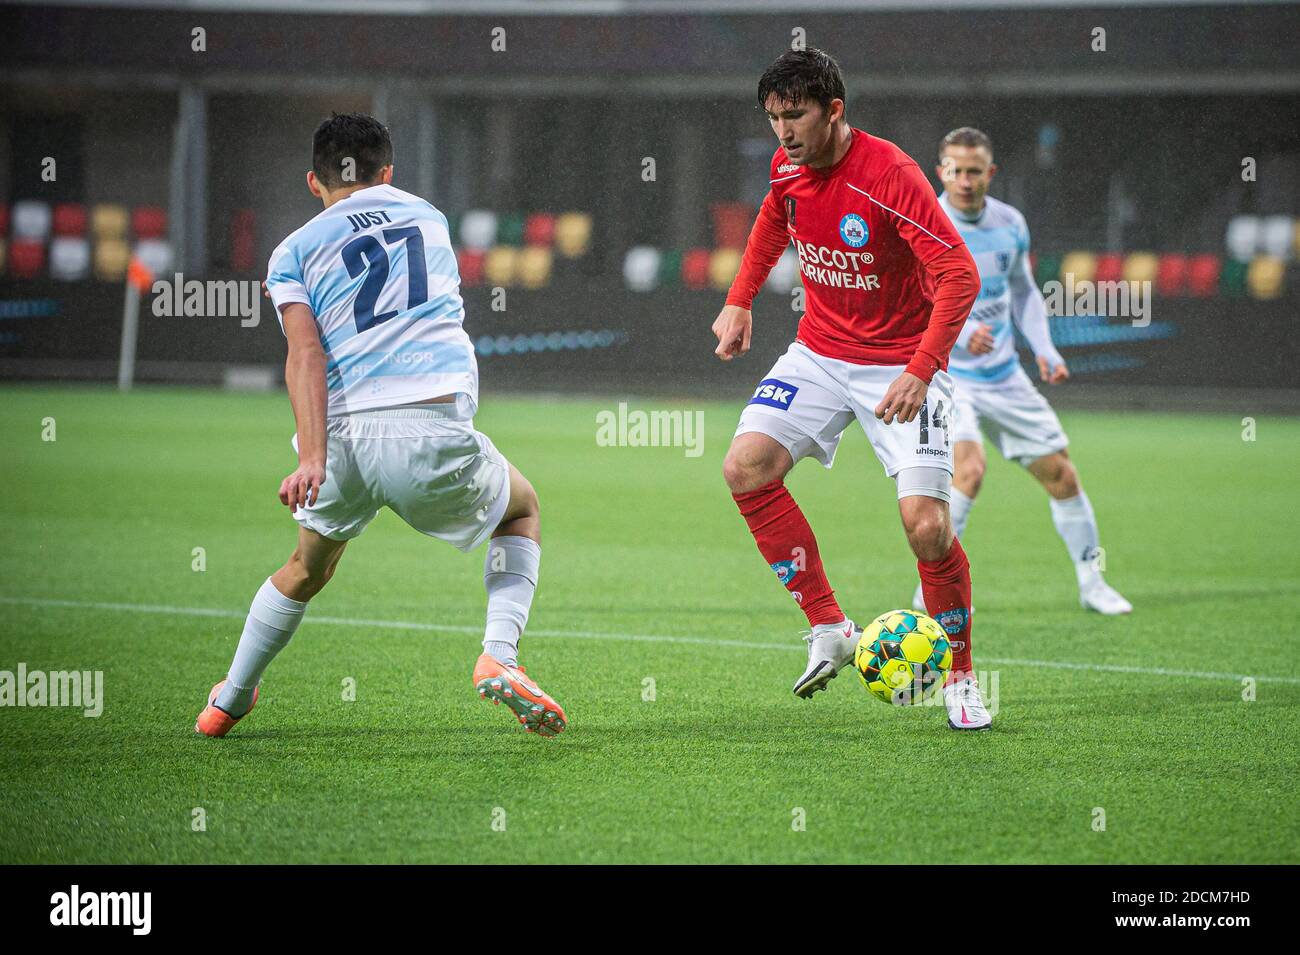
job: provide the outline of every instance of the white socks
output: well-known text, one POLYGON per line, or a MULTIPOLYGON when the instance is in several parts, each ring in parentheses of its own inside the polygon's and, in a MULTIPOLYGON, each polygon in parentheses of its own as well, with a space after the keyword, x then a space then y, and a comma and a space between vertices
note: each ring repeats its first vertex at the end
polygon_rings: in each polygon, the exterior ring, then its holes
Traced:
POLYGON ((1099 534, 1093 509, 1085 492, 1081 491, 1076 497, 1061 500, 1049 499, 1053 520, 1057 530, 1075 564, 1077 578, 1081 587, 1101 574, 1095 563, 1099 547, 1099 534))
POLYGON ((518 643, 528 618, 537 583, 540 558, 540 546, 531 539, 520 536, 502 536, 490 540, 485 560, 484 584, 488 597, 485 633, 483 644, 485 651, 501 663, 511 666, 517 665, 518 643))
POLYGON ((216 703, 219 708, 236 717, 244 715, 252 705, 254 692, 264 671, 271 661, 287 644, 300 623, 307 607, 307 602, 294 600, 280 594, 268 577, 255 595, 225 684, 219 694, 216 703))
POLYGON ((954 487, 950 491, 949 509, 951 521, 955 535, 960 538, 964 531, 974 499, 966 495, 954 487))

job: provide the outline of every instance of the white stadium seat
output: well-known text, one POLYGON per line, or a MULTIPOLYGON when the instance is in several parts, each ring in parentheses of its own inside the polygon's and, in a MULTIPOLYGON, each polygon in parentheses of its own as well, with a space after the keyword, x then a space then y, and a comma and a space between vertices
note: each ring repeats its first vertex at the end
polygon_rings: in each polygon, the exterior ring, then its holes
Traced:
POLYGON ((1290 216, 1276 215, 1263 218, 1261 230, 1261 251, 1266 255, 1286 261, 1292 257, 1294 250, 1295 220, 1290 216))
POLYGON ((86 278, 89 274, 91 261, 91 250, 89 241, 81 237, 58 237, 51 242, 49 252, 49 268, 51 277, 62 280, 78 280, 86 278))
POLYGON ((498 221, 496 213, 486 210, 469 210, 462 219, 460 226, 460 242, 464 248, 475 251, 485 251, 496 244, 498 221))
POLYGON ((769 274, 766 284, 769 289, 789 297, 792 289, 800 284, 797 252, 791 247, 787 247, 769 274))
POLYGON ((171 269, 173 262, 173 250, 170 242, 159 239, 145 239, 139 241, 135 247, 135 256, 155 277, 171 269))
POLYGON ((1238 215, 1229 221, 1226 234, 1226 248, 1231 257, 1239 261, 1248 261, 1253 258, 1259 246, 1261 229, 1259 217, 1251 215, 1238 215))
POLYGON ((658 285, 658 275, 661 259, 661 254, 658 249, 648 246, 636 246, 628 250, 624 260, 623 273, 625 284, 629 290, 641 292, 651 291, 658 285))
POLYGON ((15 239, 43 241, 49 236, 51 228, 52 212, 49 203, 37 200, 24 200, 14 203, 12 209, 12 234, 15 239))

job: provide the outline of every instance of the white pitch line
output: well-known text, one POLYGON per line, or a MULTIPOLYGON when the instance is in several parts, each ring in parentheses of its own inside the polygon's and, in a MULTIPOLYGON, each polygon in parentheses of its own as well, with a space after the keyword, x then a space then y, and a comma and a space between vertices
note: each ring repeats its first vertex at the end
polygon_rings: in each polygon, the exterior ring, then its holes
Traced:
MULTIPOLYGON (((980 657, 981 664, 1133 674, 1170 677, 1240 681, 1248 678, 1263 682, 1300 685, 1300 677, 1260 675, 1057 661, 980 657)), ((0 603, 55 608, 98 610, 243 620, 248 612, 220 609, 5 596, 0 596, 0 603)), ((546 630, 530 628, 528 634, 549 637, 681 644, 777 651, 802 651, 805 647, 795 643, 767 643, 681 636, 563 630, 546 630)), ((436 624, 431 623, 312 615, 305 618, 304 623, 385 629, 477 634, 483 630, 480 626, 436 624)))

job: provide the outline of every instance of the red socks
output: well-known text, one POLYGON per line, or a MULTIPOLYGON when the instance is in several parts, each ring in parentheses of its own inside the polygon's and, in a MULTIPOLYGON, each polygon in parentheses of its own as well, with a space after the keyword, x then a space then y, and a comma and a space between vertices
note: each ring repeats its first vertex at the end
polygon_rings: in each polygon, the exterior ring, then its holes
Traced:
POLYGON ((815 537, 803 514, 782 481, 777 480, 753 491, 733 495, 761 553, 803 610, 811 626, 844 620, 845 616, 835 600, 821 562, 815 537))
POLYGON ((971 582, 968 560, 958 539, 954 537, 951 548, 945 557, 937 561, 918 561, 917 565, 921 580, 924 600, 930 616, 937 620, 948 634, 953 652, 952 669, 947 683, 971 673, 973 669, 971 658, 971 582))

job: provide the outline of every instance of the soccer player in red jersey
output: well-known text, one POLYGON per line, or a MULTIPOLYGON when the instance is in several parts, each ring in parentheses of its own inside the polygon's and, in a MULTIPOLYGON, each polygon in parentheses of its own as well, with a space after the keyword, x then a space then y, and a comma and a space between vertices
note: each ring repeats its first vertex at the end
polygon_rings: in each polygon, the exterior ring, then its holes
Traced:
POLYGON ((851 127, 845 118, 845 87, 836 61, 820 50, 787 51, 762 74, 757 96, 780 143, 771 163, 771 186, 751 232, 738 274, 714 325, 718 357, 726 362, 749 351, 753 297, 790 242, 798 253, 806 306, 795 341, 759 384, 744 410, 724 464, 725 480, 762 553, 805 613, 810 625, 808 666, 793 688, 796 695, 808 699, 852 660, 858 629, 836 603, 812 530, 783 482, 786 474, 804 456, 831 467, 842 431, 857 418, 888 475, 896 480, 901 518, 920 573, 926 605, 951 637, 954 665, 942 693, 953 729, 985 729, 991 725, 971 664, 971 585, 968 561, 952 529, 948 508, 953 466, 948 432, 953 392, 946 361, 981 286, 975 263, 918 165, 894 144, 851 127))

